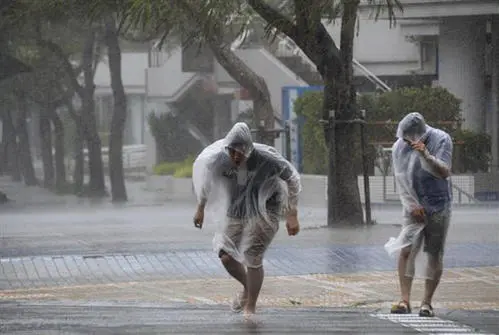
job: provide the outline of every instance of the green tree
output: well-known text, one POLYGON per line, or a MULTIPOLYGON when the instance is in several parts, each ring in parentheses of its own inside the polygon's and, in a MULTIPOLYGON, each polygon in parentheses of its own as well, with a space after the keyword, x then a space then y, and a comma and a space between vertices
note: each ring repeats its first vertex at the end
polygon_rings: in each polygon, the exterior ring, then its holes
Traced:
MULTIPOLYGON (((202 3, 192 0, 181 0, 173 2, 162 0, 128 0, 123 11, 124 33, 129 36, 142 35, 147 39, 160 41, 159 46, 164 43, 177 44, 180 40, 187 45, 206 45, 210 47, 216 59, 227 72, 243 87, 249 91, 254 103, 254 118, 257 124, 263 121, 267 129, 274 128, 274 113, 268 88, 263 78, 259 76, 246 65, 233 51, 233 42, 243 31, 247 25, 240 22, 251 19, 247 8, 241 5, 242 1, 236 0, 223 1, 217 0, 202 3)), ((269 135, 263 137, 261 141, 273 146, 274 137, 269 135)))

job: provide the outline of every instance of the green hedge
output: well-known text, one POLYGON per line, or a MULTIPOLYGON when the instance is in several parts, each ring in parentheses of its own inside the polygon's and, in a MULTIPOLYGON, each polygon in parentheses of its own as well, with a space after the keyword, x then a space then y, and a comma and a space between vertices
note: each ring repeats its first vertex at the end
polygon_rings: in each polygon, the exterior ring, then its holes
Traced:
POLYGON ((195 158, 189 155, 184 161, 178 162, 163 162, 154 166, 153 171, 155 175, 169 175, 173 176, 177 178, 188 178, 192 177, 192 166, 195 158))
MULTIPOLYGON (((382 125, 367 124, 366 129, 366 136, 370 144, 367 149, 370 164, 370 173, 373 173, 376 156, 376 146, 380 144, 386 145, 394 142, 398 122, 409 112, 421 112, 429 124, 446 131, 452 136, 455 143, 453 168, 455 173, 476 172, 487 171, 491 160, 491 140, 487 134, 481 134, 461 129, 462 117, 460 107, 460 100, 444 88, 422 87, 424 88, 403 88, 380 94, 365 94, 360 96, 358 101, 359 109, 365 109, 367 122, 384 121, 392 121, 382 125), (452 121, 452 124, 439 124, 438 121, 452 121)), ((295 113, 306 118, 302 129, 303 147, 303 165, 304 173, 313 174, 327 174, 327 149, 324 137, 323 127, 319 121, 322 117, 322 110, 323 92, 307 92, 295 101, 295 113)), ((354 168, 360 174, 360 164, 354 168)), ((360 163, 360 153, 357 161, 360 163)))

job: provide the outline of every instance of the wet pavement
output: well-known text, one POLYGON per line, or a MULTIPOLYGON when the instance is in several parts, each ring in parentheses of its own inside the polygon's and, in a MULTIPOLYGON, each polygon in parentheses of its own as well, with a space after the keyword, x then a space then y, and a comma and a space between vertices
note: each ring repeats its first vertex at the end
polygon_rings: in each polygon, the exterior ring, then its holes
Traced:
POLYGON ((420 318, 416 316, 394 316, 372 311, 361 311, 349 309, 297 308, 292 309, 278 308, 269 308, 250 321, 246 321, 239 315, 229 314, 220 306, 196 307, 180 304, 172 305, 88 303, 28 303, 15 304, 9 303, 0 303, 0 332, 7 334, 160 334, 418 334, 422 333, 433 334, 494 334, 486 329, 494 327, 495 320, 482 311, 480 323, 465 325, 459 322, 462 316, 449 314, 456 321, 439 318, 420 318), (481 332, 476 326, 481 326, 481 332))
MULTIPOLYGON (((202 231, 192 226, 193 204, 165 200, 158 194, 145 196, 137 190, 131 194, 132 202, 124 205, 111 205, 108 201, 92 202, 63 197, 64 201, 55 202, 41 191, 26 192, 27 188, 20 191, 17 203, 0 209, 0 332, 11 334, 157 334, 161 333, 254 334, 288 333, 305 334, 335 333, 400 334, 411 333, 453 334, 486 332, 499 334, 499 262, 496 257, 499 251, 499 208, 458 208, 454 210, 445 259, 446 270, 435 299, 438 318, 426 320, 413 315, 400 317, 386 314, 398 291, 394 260, 383 250, 383 244, 400 230, 400 207, 375 208, 373 214, 379 224, 369 227, 324 229, 325 210, 300 208, 302 231, 297 237, 288 237, 284 229, 280 230, 265 260, 266 277, 261 295, 259 315, 256 324, 243 322, 242 316, 229 314, 228 305, 239 287, 225 273, 216 256, 211 250, 211 239, 216 227, 208 224, 202 231)), ((418 305, 424 283, 416 280, 412 305, 418 305)))

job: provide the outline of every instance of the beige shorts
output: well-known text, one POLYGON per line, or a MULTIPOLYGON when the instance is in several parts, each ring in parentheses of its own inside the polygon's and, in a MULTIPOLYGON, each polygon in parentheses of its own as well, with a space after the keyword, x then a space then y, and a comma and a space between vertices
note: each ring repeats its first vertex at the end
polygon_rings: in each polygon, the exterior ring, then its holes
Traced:
POLYGON ((262 266, 263 258, 265 253, 277 232, 279 227, 278 219, 273 219, 269 222, 262 220, 251 222, 244 220, 229 218, 229 222, 224 231, 224 238, 227 239, 227 244, 231 247, 224 248, 220 248, 219 253, 220 259, 224 254, 228 254, 235 259, 243 259, 244 263, 247 267, 258 268, 262 266))

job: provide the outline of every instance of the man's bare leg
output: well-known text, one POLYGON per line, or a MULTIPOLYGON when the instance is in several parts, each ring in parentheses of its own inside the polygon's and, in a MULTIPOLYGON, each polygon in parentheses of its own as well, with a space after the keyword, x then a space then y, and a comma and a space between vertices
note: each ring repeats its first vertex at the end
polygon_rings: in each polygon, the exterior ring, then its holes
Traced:
POLYGON ((247 299, 248 294, 247 285, 247 275, 245 267, 234 259, 228 254, 224 253, 221 257, 222 264, 223 264, 227 272, 234 278, 243 285, 243 291, 241 299, 242 300, 242 304, 244 307, 244 304, 247 299))
POLYGON ((440 257, 431 257, 429 265, 433 271, 432 279, 425 280, 425 290, 423 302, 424 303, 431 305, 433 296, 439 284, 443 271, 443 263, 440 257))
POLYGON ((410 305, 411 291, 413 278, 407 275, 407 266, 410 261, 411 247, 407 247, 402 250, 399 257, 398 264, 398 271, 399 281, 401 293, 401 299, 410 305))
POLYGON ((263 283, 264 277, 264 271, 263 266, 257 267, 259 268, 254 268, 248 267, 247 272, 247 286, 248 298, 244 310, 245 314, 254 314, 256 310, 256 303, 263 283))

